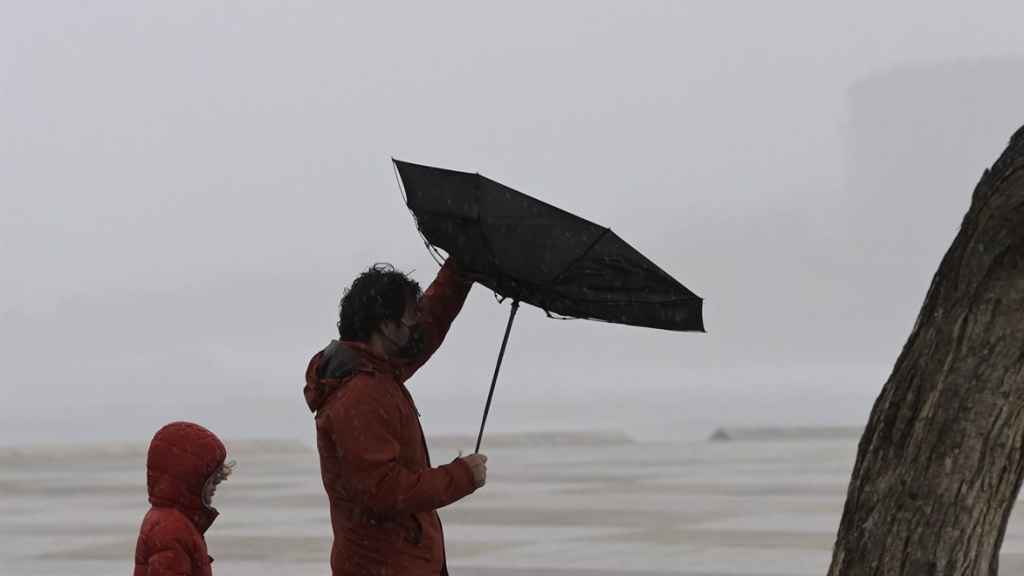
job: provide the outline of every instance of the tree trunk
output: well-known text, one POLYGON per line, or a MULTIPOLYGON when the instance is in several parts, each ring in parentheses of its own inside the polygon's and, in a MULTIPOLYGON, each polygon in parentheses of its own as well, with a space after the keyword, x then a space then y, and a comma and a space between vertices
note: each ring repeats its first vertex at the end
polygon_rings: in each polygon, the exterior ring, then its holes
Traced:
MULTIPOLYGON (((860 576, 996 575, 998 571, 998 556, 1009 517, 1024 476, 1024 130, 1019 129, 996 164, 982 176, 960 230, 935 275, 915 325, 875 405, 860 443, 829 572, 829 576, 860 576)), ((927 206, 923 206, 919 217, 927 217, 927 206)))

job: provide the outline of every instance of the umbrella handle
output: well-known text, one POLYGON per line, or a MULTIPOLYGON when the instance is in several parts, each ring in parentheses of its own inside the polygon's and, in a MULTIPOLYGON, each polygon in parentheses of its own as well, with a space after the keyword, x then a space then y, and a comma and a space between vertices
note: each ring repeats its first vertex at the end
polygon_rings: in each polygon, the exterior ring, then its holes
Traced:
POLYGON ((513 321, 519 306, 519 300, 514 300, 511 306, 511 310, 506 329, 500 349, 489 392, 487 399, 474 453, 479 453, 483 432, 489 412, 497 378, 505 351, 513 321))

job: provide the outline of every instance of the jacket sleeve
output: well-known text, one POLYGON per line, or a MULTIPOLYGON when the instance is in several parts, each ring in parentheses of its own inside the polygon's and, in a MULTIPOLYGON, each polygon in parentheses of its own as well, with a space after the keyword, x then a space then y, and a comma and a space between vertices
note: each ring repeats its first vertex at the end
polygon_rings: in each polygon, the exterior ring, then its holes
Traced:
POLYGON ((472 493, 475 489, 472 471, 464 461, 457 459, 446 465, 412 472, 398 462, 400 446, 397 412, 367 390, 375 383, 369 382, 362 386, 353 386, 351 392, 329 412, 329 425, 345 474, 341 476, 342 487, 355 501, 379 514, 394 516, 434 510, 450 504, 472 493))
POLYGON ((474 283, 460 275, 457 264, 454 258, 449 257, 442 266, 435 279, 424 293, 419 303, 419 316, 423 339, 423 349, 416 357, 403 365, 400 369, 402 380, 408 379, 427 361, 441 345, 452 323, 461 310, 474 283))
POLYGON ((175 541, 169 541, 163 548, 150 556, 147 563, 147 576, 192 576, 192 563, 189 556, 181 545, 175 541))

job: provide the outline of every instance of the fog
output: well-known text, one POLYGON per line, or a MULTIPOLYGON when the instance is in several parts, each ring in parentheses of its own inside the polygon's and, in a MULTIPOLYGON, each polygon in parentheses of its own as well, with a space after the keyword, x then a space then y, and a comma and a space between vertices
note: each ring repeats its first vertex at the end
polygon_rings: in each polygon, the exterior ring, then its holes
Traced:
MULTIPOLYGON (((1017 3, 851 3, 517 2, 514 7, 476 2, 377 4, 186 2, 168 4, 9 2, 0 7, 0 266, 0 444, 146 440, 166 420, 196 419, 225 437, 312 438, 312 422, 300 395, 307 360, 334 336, 340 293, 359 271, 377 261, 389 261, 427 285, 437 271, 402 201, 390 158, 477 172, 613 229, 705 300, 706 334, 676 333, 582 321, 554 321, 528 305, 517 315, 488 424, 492 430, 618 428, 645 439, 702 438, 718 425, 862 425, 909 332, 938 262, 956 234, 976 182, 1024 120, 1024 49, 1017 25, 1024 11, 1017 3)), ((427 434, 476 432, 508 310, 486 288, 477 285, 442 349, 411 383, 427 434)))

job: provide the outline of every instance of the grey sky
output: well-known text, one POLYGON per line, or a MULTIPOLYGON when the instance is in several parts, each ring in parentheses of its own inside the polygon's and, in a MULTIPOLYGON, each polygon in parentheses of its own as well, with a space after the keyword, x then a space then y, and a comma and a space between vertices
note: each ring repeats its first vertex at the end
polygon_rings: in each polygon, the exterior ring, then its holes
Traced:
MULTIPOLYGON (((1024 12, 1016 3, 618 2, 572 2, 351 4, 347 3, 6 3, 0 9, 0 255, 5 279, 0 285, 0 437, 4 443, 146 437, 167 418, 199 418, 230 435, 311 435, 300 393, 307 358, 333 336, 337 299, 354 274, 374 261, 391 261, 428 283, 435 269, 402 203, 389 158, 478 172, 610 227, 705 299, 707 335, 679 334, 584 322, 555 322, 526 307, 517 319, 491 418, 496 430, 558 425, 624 428, 649 437, 700 435, 716 424, 860 423, 899 352, 939 260, 955 234, 977 178, 1024 119, 1024 48, 1017 23, 1024 12), (539 409, 541 400, 559 406, 557 414, 539 409)), ((478 286, 441 353, 412 384, 428 431, 474 432, 508 310, 478 286)))

